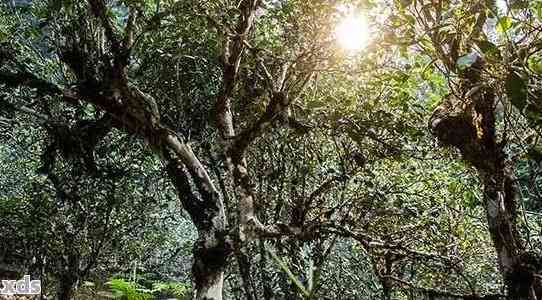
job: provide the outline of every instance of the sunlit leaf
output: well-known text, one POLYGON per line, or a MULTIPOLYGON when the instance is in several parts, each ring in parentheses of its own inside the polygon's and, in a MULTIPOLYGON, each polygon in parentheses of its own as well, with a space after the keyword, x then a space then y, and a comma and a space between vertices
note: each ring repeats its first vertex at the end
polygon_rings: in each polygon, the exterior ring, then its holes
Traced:
POLYGON ((499 18, 499 19, 496 26, 496 30, 499 32, 505 32, 509 30, 512 27, 513 23, 511 18, 507 16, 506 16, 499 18))

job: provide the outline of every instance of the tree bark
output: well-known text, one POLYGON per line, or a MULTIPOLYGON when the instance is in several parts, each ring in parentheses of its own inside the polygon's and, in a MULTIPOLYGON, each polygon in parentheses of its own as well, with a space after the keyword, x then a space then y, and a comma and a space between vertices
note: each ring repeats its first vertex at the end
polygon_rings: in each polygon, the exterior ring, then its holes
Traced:
POLYGON ((69 267, 67 271, 58 278, 59 282, 58 281, 57 300, 69 300, 73 299, 74 295, 74 291, 77 284, 79 280, 77 275, 75 271, 70 268, 69 267))
POLYGON ((485 209, 489 231, 498 257, 498 265, 508 291, 508 299, 521 300, 542 300, 542 283, 541 279, 542 261, 540 257, 533 253, 526 251, 519 233, 516 221, 516 193, 514 184, 512 163, 508 161, 504 148, 506 144, 506 140, 497 141, 495 109, 496 97, 490 87, 482 87, 482 72, 484 68, 484 62, 480 59, 462 73, 460 90, 465 99, 456 99, 453 95, 449 95, 434 112, 430 122, 433 133, 444 146, 453 146, 460 150, 463 159, 475 167, 483 184, 484 196, 483 204, 485 209))
MULTIPOLYGON (((157 103, 151 96, 141 91, 135 86, 129 83, 128 68, 132 46, 130 40, 122 40, 117 34, 107 12, 107 2, 103 0, 88 0, 90 11, 101 24, 109 44, 109 57, 100 60, 88 53, 88 45, 78 40, 89 42, 93 40, 86 31, 73 33, 80 39, 74 39, 60 50, 60 60, 70 67, 78 82, 70 89, 64 89, 33 74, 23 68, 12 73, 0 75, 0 81, 8 87, 26 86, 36 88, 41 95, 61 96, 62 101, 73 104, 89 103, 111 116, 112 126, 128 134, 133 134, 147 141, 156 153, 162 155, 167 166, 168 174, 185 209, 189 214, 198 231, 198 239, 193 248, 194 257, 193 274, 197 299, 222 299, 222 292, 224 273, 228 258, 232 251, 232 245, 228 238, 227 225, 223 201, 204 167, 190 148, 178 134, 161 122, 157 103)), ((127 37, 133 34, 133 19, 129 21, 123 31, 127 37)), ((254 17, 254 7, 250 8, 246 21, 251 27, 254 17)), ((63 297, 69 297, 69 287, 74 284, 69 281, 62 284, 66 287, 63 297)), ((0 60, 15 60, 13 54, 0 60)))
MULTIPOLYGON (((231 242, 228 238, 226 228, 226 218, 223 203, 217 190, 211 185, 206 185, 203 176, 185 167, 176 157, 169 157, 168 174, 176 188, 184 208, 190 215, 198 231, 198 240, 195 244, 193 249, 194 261, 192 270, 196 293, 196 299, 207 300, 222 300, 224 273, 227 264, 227 260, 232 251, 231 242), (198 190, 202 200, 198 199, 191 186, 191 178, 195 186, 201 186, 198 190)), ((194 156, 193 164, 203 168, 194 156)))
POLYGON ((541 260, 533 253, 527 252, 521 242, 521 238, 517 230, 515 221, 517 216, 516 213, 515 190, 513 184, 513 176, 507 168, 500 166, 494 173, 482 174, 484 185, 484 200, 489 230, 497 253, 499 267, 508 290, 508 295, 509 299, 519 299, 538 300, 542 299, 542 287, 539 274, 542 269, 541 260))
POLYGON ((250 256, 246 253, 247 251, 246 247, 241 247, 241 245, 236 245, 235 250, 235 254, 242 280, 243 288, 246 300, 254 300, 259 298, 257 296, 251 269, 251 260, 250 256))
POLYGON ((225 163, 234 181, 235 188, 237 192, 239 201, 237 212, 239 225, 238 235, 241 242, 254 238, 254 231, 251 225, 260 225, 254 214, 254 203, 252 185, 248 173, 247 163, 244 157, 244 149, 235 149, 236 134, 233 122, 233 117, 231 109, 231 99, 235 89, 240 65, 244 54, 246 50, 245 40, 247 35, 253 30, 255 19, 255 12, 260 3, 260 0, 244 0, 239 2, 239 9, 240 13, 234 33, 240 37, 225 42, 222 57, 223 70, 221 91, 218 96, 215 104, 216 118, 216 126, 220 135, 222 147, 225 155, 225 163))
POLYGON ((57 293, 57 299, 60 300, 69 300, 73 299, 74 290, 75 286, 75 282, 69 282, 62 280, 59 284, 59 289, 57 293))

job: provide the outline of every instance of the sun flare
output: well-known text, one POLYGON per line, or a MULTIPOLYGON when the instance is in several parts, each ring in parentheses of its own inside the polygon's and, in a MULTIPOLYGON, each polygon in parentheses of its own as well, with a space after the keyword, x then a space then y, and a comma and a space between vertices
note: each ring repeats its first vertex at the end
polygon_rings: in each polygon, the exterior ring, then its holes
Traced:
POLYGON ((360 15, 350 15, 352 16, 345 17, 338 25, 336 29, 336 35, 338 42, 343 49, 350 51, 356 51, 361 50, 366 46, 369 39, 369 33, 367 21, 365 17, 360 15))

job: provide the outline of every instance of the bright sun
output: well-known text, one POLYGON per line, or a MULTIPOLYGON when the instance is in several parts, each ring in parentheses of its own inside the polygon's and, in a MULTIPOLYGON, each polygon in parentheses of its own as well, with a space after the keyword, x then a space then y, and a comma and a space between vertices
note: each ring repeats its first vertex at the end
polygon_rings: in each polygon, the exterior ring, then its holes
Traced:
POLYGON ((365 17, 360 15, 352 15, 343 19, 338 25, 336 29, 336 36, 339 43, 345 50, 351 51, 355 51, 363 49, 366 46, 369 39, 369 34, 367 21, 365 17))

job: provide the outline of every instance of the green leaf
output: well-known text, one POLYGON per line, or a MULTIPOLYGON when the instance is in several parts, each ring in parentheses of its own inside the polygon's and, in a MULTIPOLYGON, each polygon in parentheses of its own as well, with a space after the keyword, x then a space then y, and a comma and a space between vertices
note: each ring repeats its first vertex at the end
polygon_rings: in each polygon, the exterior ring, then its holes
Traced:
POLYGON ((505 83, 506 92, 509 99, 514 106, 521 111, 523 110, 527 103, 527 84, 523 78, 522 78, 516 73, 512 71, 508 76, 505 83))
POLYGON ((411 4, 412 6, 413 0, 401 0, 399 1, 402 8, 406 8, 410 6, 411 4))
POLYGON ((477 58, 478 58, 476 54, 472 53, 459 57, 456 63, 459 69, 463 70, 471 66, 476 62, 477 58))
POLYGON ((310 296, 310 295, 306 288, 292 272, 285 262, 274 253, 271 249, 267 248, 266 249, 267 251, 271 257, 275 262, 295 285, 306 297, 310 296))
POLYGON ((532 103, 528 103, 523 110, 523 112, 527 119, 533 124, 537 126, 541 124, 542 124, 542 110, 536 104, 532 103))
POLYGON ((63 0, 54 0, 50 2, 51 9, 56 12, 60 11, 62 7, 63 2, 61 1, 63 0))
POLYGON ((509 30, 512 26, 513 25, 511 17, 505 16, 500 18, 499 19, 496 26, 496 30, 499 32, 505 32, 509 30))
POLYGON ((480 205, 481 203, 480 199, 477 196, 475 192, 471 190, 468 190, 463 192, 463 202, 464 206, 468 208, 473 209, 480 205))
POLYGON ((486 40, 481 40, 476 43, 482 52, 486 57, 500 58, 501 57, 501 53, 497 46, 491 42, 486 40))
POLYGON ((531 4, 531 9, 536 17, 540 20, 542 20, 542 1, 533 1, 531 4))
POLYGON ((532 148, 530 148, 527 153, 527 158, 535 161, 539 164, 542 160, 542 150, 535 147, 532 148))
POLYGON ((538 74, 542 74, 542 57, 540 56, 532 55, 528 60, 528 66, 530 70, 538 74))
POLYGON ((518 0, 511 2, 510 6, 511 8, 512 9, 517 9, 517 10, 521 9, 525 9, 529 7, 529 1, 525 0, 518 0))

